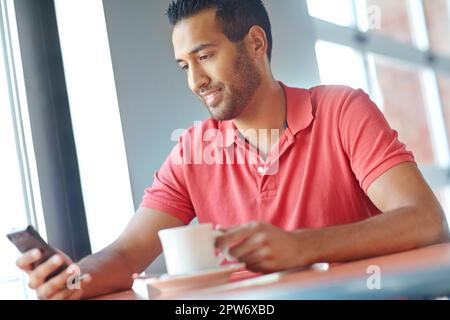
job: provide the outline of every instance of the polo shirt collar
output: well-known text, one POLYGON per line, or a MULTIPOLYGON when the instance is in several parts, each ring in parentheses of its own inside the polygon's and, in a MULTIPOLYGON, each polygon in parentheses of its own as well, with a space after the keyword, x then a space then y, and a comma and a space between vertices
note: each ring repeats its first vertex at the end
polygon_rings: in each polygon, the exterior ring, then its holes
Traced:
MULTIPOLYGON (((310 125, 314 118, 310 94, 308 90, 299 88, 292 88, 285 85, 281 82, 279 82, 283 89, 285 94, 287 107, 287 120, 288 128, 294 137, 299 132, 305 129, 310 125)), ((224 139, 225 146, 229 147, 236 141, 237 137, 236 133, 237 129, 233 121, 234 120, 219 121, 219 129, 224 139), (227 132, 234 132, 233 137, 227 137, 227 132)))
POLYGON ((305 129, 310 125, 314 118, 310 94, 308 90, 299 88, 292 88, 285 85, 281 82, 279 82, 283 88, 285 93, 287 108, 287 119, 288 127, 291 132, 294 136, 299 132, 305 129))

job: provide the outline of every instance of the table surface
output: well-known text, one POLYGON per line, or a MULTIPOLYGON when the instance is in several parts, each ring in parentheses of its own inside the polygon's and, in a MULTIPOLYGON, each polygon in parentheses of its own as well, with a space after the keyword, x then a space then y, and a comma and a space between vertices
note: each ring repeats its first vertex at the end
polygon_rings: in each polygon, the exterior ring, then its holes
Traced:
POLYGON ((141 280, 136 280, 132 290, 125 291, 97 297, 96 299, 114 300, 169 299, 184 299, 188 300, 203 299, 207 300, 214 299, 232 300, 237 299, 261 300, 268 299, 412 299, 433 298, 450 295, 450 243, 446 243, 394 254, 350 262, 334 264, 322 269, 312 268, 293 270, 263 275, 246 271, 238 272, 232 275, 229 282, 225 284, 204 289, 191 290, 169 295, 165 295, 153 290, 148 291, 145 282, 141 280), (379 283, 374 280, 374 271, 379 274, 379 283))

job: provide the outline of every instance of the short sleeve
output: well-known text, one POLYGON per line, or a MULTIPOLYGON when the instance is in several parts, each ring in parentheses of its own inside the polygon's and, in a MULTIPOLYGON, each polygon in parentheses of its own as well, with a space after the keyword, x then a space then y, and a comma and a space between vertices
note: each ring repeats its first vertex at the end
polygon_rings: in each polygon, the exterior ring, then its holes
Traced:
POLYGON ((339 121, 339 127, 340 135, 343 147, 348 156, 353 171, 362 189, 366 192, 371 183, 388 170, 397 165, 404 162, 415 162, 413 154, 407 150, 405 144, 399 141, 397 132, 390 127, 384 116, 375 103, 371 101, 368 95, 361 90, 352 90, 348 97, 343 104, 340 112, 339 121))
POLYGON ((191 220, 195 217, 195 213, 186 185, 185 176, 184 172, 185 168, 181 161, 178 161, 180 153, 180 142, 174 148, 159 170, 154 175, 154 180, 152 186, 145 189, 143 198, 140 206, 164 212, 182 220, 185 224, 189 224, 191 220))

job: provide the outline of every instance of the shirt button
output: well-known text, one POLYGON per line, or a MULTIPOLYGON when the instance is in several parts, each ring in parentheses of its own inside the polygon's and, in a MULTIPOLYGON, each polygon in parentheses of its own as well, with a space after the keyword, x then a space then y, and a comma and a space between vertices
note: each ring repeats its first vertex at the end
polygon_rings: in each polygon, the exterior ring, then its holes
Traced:
POLYGON ((262 167, 258 167, 257 172, 258 170, 258 173, 262 175, 263 174, 265 173, 265 169, 262 167))

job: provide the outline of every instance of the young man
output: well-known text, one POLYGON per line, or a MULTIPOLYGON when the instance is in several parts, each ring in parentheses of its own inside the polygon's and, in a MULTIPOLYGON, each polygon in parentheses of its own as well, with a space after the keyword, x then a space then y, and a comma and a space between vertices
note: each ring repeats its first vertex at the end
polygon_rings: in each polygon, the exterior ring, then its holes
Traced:
POLYGON ((152 187, 146 190, 141 206, 121 236, 107 248, 80 261, 81 271, 90 275, 82 283, 82 290, 70 290, 65 286, 69 273, 63 273, 47 282, 42 280, 61 263, 62 257, 47 262, 32 271, 29 264, 39 258, 31 252, 22 256, 16 263, 30 275, 30 285, 42 299, 72 299, 91 296, 131 287, 133 274, 141 272, 162 252, 157 233, 161 229, 187 224, 194 218, 221 226, 226 233, 215 242, 218 248, 232 247, 230 253, 252 270, 268 272, 303 266, 316 262, 344 261, 396 252, 447 241, 448 231, 442 209, 418 170, 411 153, 406 150, 377 108, 363 91, 337 86, 322 86, 307 90, 287 87, 274 79, 270 66, 272 39, 269 18, 260 0, 174 0, 167 11, 173 27, 172 37, 175 59, 187 76, 189 87, 210 112, 211 118, 186 132, 156 175, 152 187), (194 152, 208 148, 214 161, 187 161, 194 152), (196 130, 213 133, 214 137, 205 141, 204 136, 195 134, 196 130))

